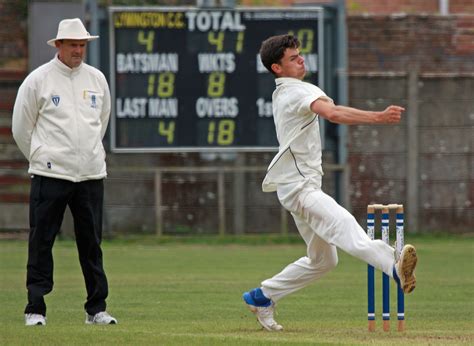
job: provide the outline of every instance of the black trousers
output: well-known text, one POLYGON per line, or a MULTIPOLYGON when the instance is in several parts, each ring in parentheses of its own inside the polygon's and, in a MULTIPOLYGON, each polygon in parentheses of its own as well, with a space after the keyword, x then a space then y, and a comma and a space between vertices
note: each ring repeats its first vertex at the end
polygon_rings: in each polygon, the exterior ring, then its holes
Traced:
POLYGON ((30 203, 30 227, 28 252, 27 273, 28 304, 25 309, 25 313, 34 313, 46 315, 46 307, 44 296, 53 290, 53 263, 52 248, 62 223, 66 206, 70 208, 73 218, 76 243, 87 292, 87 300, 84 307, 87 312, 92 315, 106 309, 106 298, 108 294, 108 283, 103 267, 101 245, 102 235, 102 215, 104 188, 102 180, 90 180, 78 183, 35 175, 31 180, 30 203))

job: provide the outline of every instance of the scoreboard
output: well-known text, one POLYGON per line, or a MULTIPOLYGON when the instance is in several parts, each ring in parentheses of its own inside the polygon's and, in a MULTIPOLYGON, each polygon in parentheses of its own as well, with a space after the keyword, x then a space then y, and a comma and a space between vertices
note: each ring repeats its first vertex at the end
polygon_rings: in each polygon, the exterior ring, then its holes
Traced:
POLYGON ((197 151, 262 151, 275 150, 278 145, 272 113, 271 99, 275 84, 273 75, 267 71, 261 62, 258 52, 262 41, 271 36, 289 33, 298 37, 301 43, 300 51, 304 57, 307 73, 305 80, 320 86, 323 80, 323 9, 318 7, 290 8, 247 8, 225 9, 221 8, 145 7, 109 7, 110 41, 110 79, 112 99, 111 138, 112 150, 116 152, 174 152, 197 151))

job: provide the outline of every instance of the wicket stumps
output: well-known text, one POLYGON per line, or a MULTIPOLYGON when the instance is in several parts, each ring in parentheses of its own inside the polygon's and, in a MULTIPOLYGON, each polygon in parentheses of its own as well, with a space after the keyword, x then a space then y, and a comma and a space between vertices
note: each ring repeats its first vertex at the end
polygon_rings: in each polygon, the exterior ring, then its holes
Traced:
MULTIPOLYGON (((381 205, 383 204, 373 204, 367 206, 367 234, 372 240, 375 239, 375 214, 376 210, 381 210, 381 236, 383 241, 388 244, 389 242, 389 230, 390 210, 396 210, 396 249, 398 258, 404 245, 404 222, 403 205, 397 204, 381 205)), ((368 331, 375 331, 375 275, 373 266, 368 265, 368 331)), ((390 279, 388 275, 383 272, 382 279, 382 309, 383 331, 390 331, 390 279)), ((405 331, 404 299, 404 294, 401 288, 397 286, 397 309, 398 331, 405 331)))

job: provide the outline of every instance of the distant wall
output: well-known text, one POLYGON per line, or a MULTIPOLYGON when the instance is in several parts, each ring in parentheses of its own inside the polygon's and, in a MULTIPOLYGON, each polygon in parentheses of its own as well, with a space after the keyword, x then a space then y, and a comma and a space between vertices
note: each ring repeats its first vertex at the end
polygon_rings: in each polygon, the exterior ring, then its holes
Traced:
POLYGON ((433 77, 421 74, 418 80, 418 91, 417 110, 408 108, 408 76, 390 77, 351 76, 350 81, 351 106, 369 109, 380 109, 390 104, 397 104, 407 107, 407 112, 400 125, 392 126, 354 126, 349 129, 349 163, 351 170, 350 199, 354 214, 363 223, 366 216, 366 206, 370 203, 403 203, 408 209, 416 207, 417 215, 406 213, 407 221, 412 231, 433 231, 450 230, 458 232, 472 231, 474 220, 473 198, 474 186, 474 101, 472 91, 474 87, 474 80, 472 76, 433 77), (410 175, 409 151, 414 149, 409 144, 409 117, 414 115, 419 119, 415 129, 417 150, 414 154, 418 169, 410 175), (414 186, 414 199, 409 198, 409 188, 410 178, 414 186))
POLYGON ((349 72, 354 73, 397 72, 405 72, 414 64, 419 65, 422 73, 430 72, 435 73, 474 73, 474 15, 452 15, 448 16, 428 15, 361 15, 348 17, 349 72))
MULTIPOLYGON (((420 13, 431 14, 435 14, 439 13, 440 7, 440 0, 346 0, 347 9, 349 14, 354 15, 363 13, 376 14, 406 13, 415 14, 420 13)), ((449 5, 448 9, 449 13, 454 14, 466 13, 474 14, 474 2, 471 0, 449 0, 449 5)), ((303 2, 308 0, 299 0, 303 2)))
POLYGON ((349 88, 350 105, 370 109, 381 109, 391 104, 400 104, 408 109, 400 126, 355 126, 349 128, 349 161, 351 169, 351 202, 355 215, 362 221, 365 216, 367 204, 371 202, 387 203, 391 202, 404 203, 408 208, 407 219, 413 231, 450 230, 462 232, 473 231, 474 215, 474 15, 448 16, 418 15, 400 16, 352 16, 348 18, 349 36, 349 67, 350 75, 349 88))
POLYGON ((28 49, 27 42, 27 18, 26 14, 27 10, 27 5, 16 4, 20 1, 0 1, 0 17, 2 25, 0 25, 0 70, 26 70, 27 66, 28 49))

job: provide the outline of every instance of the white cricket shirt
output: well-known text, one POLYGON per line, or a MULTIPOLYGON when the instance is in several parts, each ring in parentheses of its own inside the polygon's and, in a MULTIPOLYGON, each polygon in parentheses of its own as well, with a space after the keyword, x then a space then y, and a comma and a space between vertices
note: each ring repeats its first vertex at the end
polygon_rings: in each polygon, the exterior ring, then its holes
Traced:
POLYGON ((270 164, 261 188, 265 192, 271 192, 276 191, 278 185, 297 182, 311 177, 323 175, 321 156, 321 142, 319 128, 318 115, 310 110, 311 103, 320 98, 333 102, 321 89, 312 84, 293 78, 284 77, 275 79, 276 88, 272 96, 273 113, 279 147, 279 151, 270 164))

